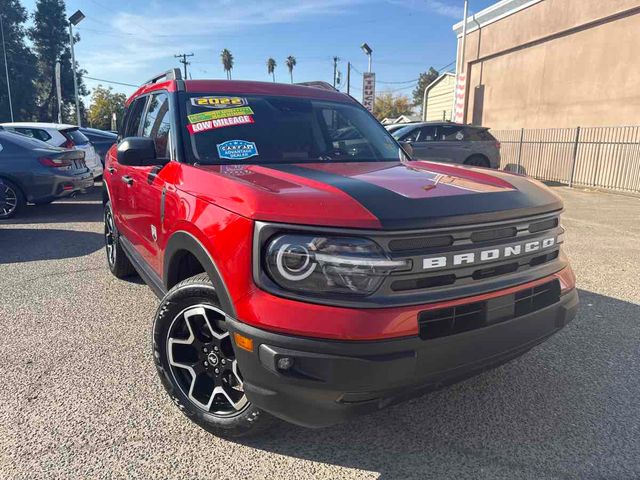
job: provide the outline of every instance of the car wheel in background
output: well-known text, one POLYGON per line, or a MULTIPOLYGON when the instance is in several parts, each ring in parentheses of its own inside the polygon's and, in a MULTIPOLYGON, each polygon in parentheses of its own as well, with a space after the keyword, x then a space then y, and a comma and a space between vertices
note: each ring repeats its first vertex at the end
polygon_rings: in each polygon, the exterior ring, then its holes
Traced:
POLYGON ((14 216, 23 209, 26 203, 23 193, 15 184, 8 180, 4 179, 0 179, 0 220, 10 218, 14 216))
POLYGON ((121 279, 131 275, 135 273, 135 269, 127 257, 119 241, 119 236, 115 224, 111 207, 111 203, 107 202, 104 209, 104 225, 105 247, 108 265, 111 272, 114 276, 121 279))
POLYGON ((464 163, 465 165, 483 167, 488 168, 490 167, 490 163, 488 159, 484 156, 482 155, 473 155, 466 159, 464 163))
POLYGON ((226 316, 218 304, 215 290, 207 274, 199 274, 176 284, 164 297, 156 314, 153 330, 153 345, 156 367, 162 383, 172 400, 187 417, 209 432, 222 437, 237 437, 262 432, 272 424, 273 417, 251 404, 244 392, 242 376, 237 364, 230 334, 225 324, 226 316))

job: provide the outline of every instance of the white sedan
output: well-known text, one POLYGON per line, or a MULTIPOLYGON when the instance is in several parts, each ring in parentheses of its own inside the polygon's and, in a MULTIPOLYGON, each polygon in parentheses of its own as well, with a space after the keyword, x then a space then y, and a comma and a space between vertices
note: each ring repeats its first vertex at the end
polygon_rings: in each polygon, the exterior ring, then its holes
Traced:
POLYGON ((94 178, 101 176, 103 173, 103 167, 99 156, 87 137, 79 131, 77 126, 65 124, 32 122, 0 123, 6 130, 15 132, 35 138, 57 147, 66 148, 72 148, 82 150, 85 154, 85 163, 92 173, 94 178))

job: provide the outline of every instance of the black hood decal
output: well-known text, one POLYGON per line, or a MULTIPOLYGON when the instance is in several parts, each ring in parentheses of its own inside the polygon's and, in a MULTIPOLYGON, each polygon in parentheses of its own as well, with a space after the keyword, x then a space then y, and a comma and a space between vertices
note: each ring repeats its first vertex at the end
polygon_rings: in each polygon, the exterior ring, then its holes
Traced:
POLYGON ((488 222, 505 220, 546 213, 562 209, 562 202, 556 195, 522 177, 515 176, 509 179, 515 189, 499 192, 486 192, 455 196, 447 196, 424 198, 410 198, 383 187, 355 178, 293 164, 264 164, 260 166, 327 184, 342 191, 352 197, 377 218, 384 229, 392 230, 425 228, 488 222))

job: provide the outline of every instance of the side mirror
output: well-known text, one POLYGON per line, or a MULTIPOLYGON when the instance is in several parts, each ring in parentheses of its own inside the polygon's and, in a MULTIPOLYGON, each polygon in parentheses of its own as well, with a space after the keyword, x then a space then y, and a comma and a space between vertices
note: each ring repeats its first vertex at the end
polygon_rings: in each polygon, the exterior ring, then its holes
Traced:
POLYGON ((147 137, 127 137, 120 142, 117 148, 117 160, 119 164, 130 166, 154 166, 164 164, 164 161, 159 161, 156 157, 156 152, 154 140, 147 137))

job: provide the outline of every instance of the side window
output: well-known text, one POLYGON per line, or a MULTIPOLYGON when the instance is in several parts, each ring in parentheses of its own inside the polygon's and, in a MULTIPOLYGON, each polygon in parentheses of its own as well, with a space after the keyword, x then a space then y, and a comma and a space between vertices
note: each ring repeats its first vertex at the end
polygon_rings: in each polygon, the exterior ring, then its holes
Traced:
POLYGON ((143 125, 143 129, 142 136, 153 138, 155 143, 157 158, 170 158, 169 145, 169 137, 171 124, 169 110, 169 96, 165 92, 153 94, 150 99, 143 125))
POLYGON ((404 135, 400 140, 400 141, 411 142, 416 142, 418 138, 420 132, 420 128, 415 128, 410 132, 404 135))
POLYGON ((128 108, 124 124, 123 137, 137 136, 146 99, 146 97, 142 97, 135 100, 128 108))
POLYGON ((420 130, 419 141, 422 142, 436 141, 436 127, 434 126, 428 126, 421 129, 420 130))
POLYGON ((444 125, 439 127, 438 128, 437 139, 440 141, 458 141, 467 140, 466 136, 464 135, 464 131, 462 127, 454 125, 444 125))

